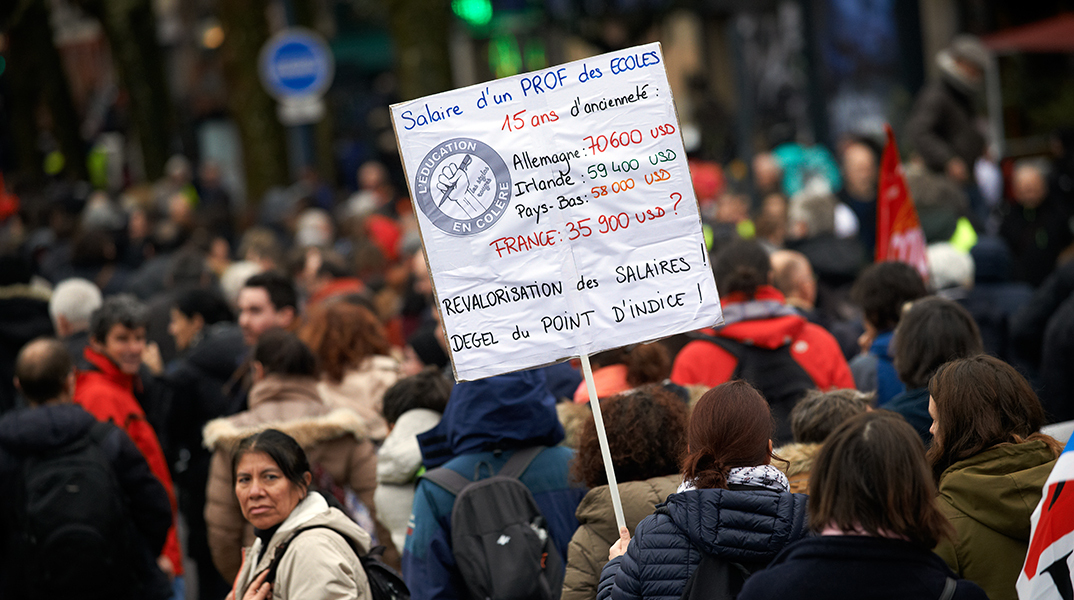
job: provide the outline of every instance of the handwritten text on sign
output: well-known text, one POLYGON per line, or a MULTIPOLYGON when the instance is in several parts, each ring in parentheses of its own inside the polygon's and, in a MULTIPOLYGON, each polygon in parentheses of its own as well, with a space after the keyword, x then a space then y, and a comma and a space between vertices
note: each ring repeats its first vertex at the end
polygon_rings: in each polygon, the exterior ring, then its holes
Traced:
POLYGON ((655 43, 392 106, 392 114, 457 378, 469 380, 550 363, 563 358, 600 351, 714 325, 722 315, 701 231, 700 220, 659 44, 655 43))

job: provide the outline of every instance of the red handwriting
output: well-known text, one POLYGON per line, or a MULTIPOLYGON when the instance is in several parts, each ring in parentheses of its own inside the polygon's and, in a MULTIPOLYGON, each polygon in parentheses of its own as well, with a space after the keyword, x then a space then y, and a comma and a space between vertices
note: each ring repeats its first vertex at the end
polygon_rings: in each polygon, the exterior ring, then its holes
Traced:
POLYGON ((675 126, 669 123, 668 124, 660 125, 651 129, 650 132, 654 139, 664 136, 674 134, 676 130, 675 126))
POLYGON ((582 138, 588 141, 591 154, 603 153, 609 147, 614 148, 625 147, 633 144, 637 144, 643 142, 643 135, 637 128, 629 131, 616 132, 614 131, 607 135, 589 136, 582 138))
MULTIPOLYGON (((514 131, 522 129, 526 126, 527 121, 523 116, 526 110, 522 110, 513 114, 506 114, 500 131, 514 131)), ((529 120, 529 124, 534 128, 547 123, 558 121, 559 117, 554 110, 547 113, 532 115, 529 120)))
POLYGON ((634 189, 635 185, 634 178, 613 182, 610 186, 595 186, 591 188, 591 194, 595 199, 609 194, 609 187, 611 189, 610 193, 617 193, 629 190, 634 189))

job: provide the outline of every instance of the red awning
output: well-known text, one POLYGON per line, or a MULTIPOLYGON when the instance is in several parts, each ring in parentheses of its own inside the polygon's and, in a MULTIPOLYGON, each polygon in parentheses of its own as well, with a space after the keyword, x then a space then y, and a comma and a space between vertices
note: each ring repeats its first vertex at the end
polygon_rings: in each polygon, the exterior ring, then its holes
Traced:
POLYGON ((994 51, 1002 53, 1019 52, 1060 53, 1074 53, 1074 13, 1064 13, 1053 17, 1029 24, 999 31, 982 38, 983 43, 994 51))

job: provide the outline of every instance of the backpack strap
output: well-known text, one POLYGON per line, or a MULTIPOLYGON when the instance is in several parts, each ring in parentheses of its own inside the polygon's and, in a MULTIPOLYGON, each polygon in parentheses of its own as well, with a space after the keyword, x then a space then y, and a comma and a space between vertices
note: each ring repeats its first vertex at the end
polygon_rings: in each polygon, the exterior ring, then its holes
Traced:
POLYGON ((428 480, 456 496, 466 487, 473 482, 455 471, 445 467, 438 467, 423 474, 420 478, 428 480))
MULTIPOLYGON (((424 473, 421 478, 428 480, 456 496, 460 494, 462 490, 474 482, 454 470, 444 467, 439 467, 424 473)), ((547 447, 543 446, 535 446, 515 451, 496 475, 518 479, 532 462, 547 447)))
POLYGON ((536 446, 515 451, 498 473, 498 475, 517 479, 523 474, 530 464, 547 447, 541 446, 536 446))
POLYGON ((360 559, 364 556, 350 538, 329 525, 313 525, 300 528, 294 531, 277 546, 274 551, 273 556, 267 569, 269 573, 264 582, 270 583, 274 583, 280 562, 293 540, 302 533, 314 529, 328 529, 333 531, 342 537, 355 554, 360 559))
POLYGON ((945 586, 938 600, 951 600, 955 594, 957 583, 955 579, 949 576, 946 579, 945 586))

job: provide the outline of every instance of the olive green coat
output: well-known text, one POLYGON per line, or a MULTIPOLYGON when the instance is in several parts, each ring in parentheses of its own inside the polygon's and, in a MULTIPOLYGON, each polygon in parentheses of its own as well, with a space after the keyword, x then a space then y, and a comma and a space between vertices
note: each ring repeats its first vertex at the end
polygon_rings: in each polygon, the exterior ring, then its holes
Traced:
POLYGON ((938 504, 956 530, 957 540, 940 542, 934 551, 959 575, 976 583, 983 588, 991 600, 1017 600, 1015 584, 1027 552, 1030 533, 1030 517, 1040 500, 1043 486, 1058 457, 1043 441, 1036 440, 1023 443, 1000 445, 952 465, 940 475, 938 504))
MULTIPOLYGON (((568 548, 568 559, 561 600, 594 600, 597 595, 597 587, 602 569, 608 561, 609 548, 619 537, 608 484, 591 489, 578 506, 576 513, 579 525, 572 538, 568 548)), ((675 493, 682 480, 680 473, 638 481, 625 482, 618 485, 627 527, 633 532, 642 519, 652 514, 656 505, 664 502, 669 495, 675 493)))

